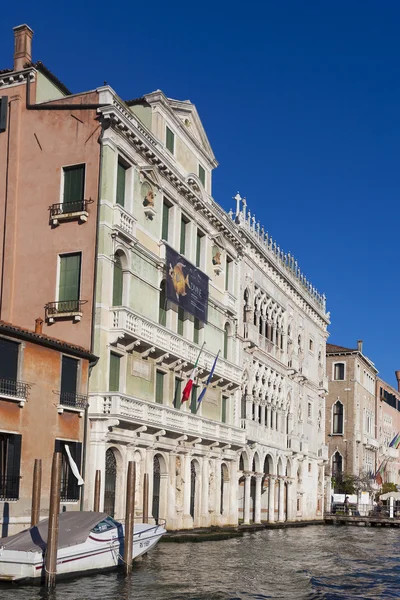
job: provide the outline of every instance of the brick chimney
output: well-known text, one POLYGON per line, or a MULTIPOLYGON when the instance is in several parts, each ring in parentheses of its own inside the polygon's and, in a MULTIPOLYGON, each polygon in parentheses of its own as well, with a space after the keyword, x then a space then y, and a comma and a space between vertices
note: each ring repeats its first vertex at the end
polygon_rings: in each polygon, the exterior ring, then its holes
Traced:
POLYGON ((14 34, 14 71, 18 71, 23 69, 26 63, 30 63, 32 56, 32 44, 33 30, 25 24, 13 28, 14 34))
POLYGON ((43 320, 43 319, 39 317, 40 318, 35 319, 35 333, 40 334, 42 334, 43 320))
POLYGON ((398 388, 399 393, 400 391, 400 370, 396 370, 395 373, 395 375, 397 380, 398 388))
POLYGON ((363 349, 363 340, 357 340, 357 348, 360 353, 362 353, 363 349))

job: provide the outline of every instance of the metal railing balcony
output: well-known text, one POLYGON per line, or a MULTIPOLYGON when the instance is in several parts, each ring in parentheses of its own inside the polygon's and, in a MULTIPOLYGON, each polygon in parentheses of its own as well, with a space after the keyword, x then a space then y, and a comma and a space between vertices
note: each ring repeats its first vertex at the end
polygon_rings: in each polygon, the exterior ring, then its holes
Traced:
POLYGON ((86 212, 88 211, 88 205, 94 201, 91 199, 82 199, 71 202, 61 203, 56 203, 49 206, 50 215, 50 219, 60 216, 70 215, 72 214, 86 212))
POLYGON ((26 400, 28 395, 29 388, 29 384, 24 382, 13 379, 4 378, 0 378, 0 396, 4 396, 8 397, 17 398, 22 400, 26 400))
POLYGON ((78 409, 85 410, 88 404, 88 397, 84 395, 75 393, 67 392, 56 392, 60 399, 60 405, 64 406, 78 409))
POLYGON ((88 302, 86 300, 66 300, 46 303, 45 308, 45 319, 51 322, 56 318, 72 316, 76 317, 80 317, 82 313, 81 306, 88 302))

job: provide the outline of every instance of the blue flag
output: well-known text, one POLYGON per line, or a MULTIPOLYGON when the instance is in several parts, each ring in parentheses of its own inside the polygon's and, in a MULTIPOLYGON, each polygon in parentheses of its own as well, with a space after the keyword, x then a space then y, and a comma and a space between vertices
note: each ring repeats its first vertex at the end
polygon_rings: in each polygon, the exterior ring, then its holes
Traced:
POLYGON ((206 393, 208 387, 212 379, 216 365, 220 352, 219 350, 218 353, 215 358, 214 362, 209 375, 207 379, 206 384, 199 396, 198 401, 196 412, 197 414, 197 411, 206 393))

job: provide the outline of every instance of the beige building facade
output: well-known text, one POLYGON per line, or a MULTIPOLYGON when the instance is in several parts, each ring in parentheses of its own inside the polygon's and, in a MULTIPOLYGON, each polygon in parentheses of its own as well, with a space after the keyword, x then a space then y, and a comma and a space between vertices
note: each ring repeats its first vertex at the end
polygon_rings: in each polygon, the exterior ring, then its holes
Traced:
MULTIPOLYGON (((381 475, 383 483, 393 483, 400 486, 400 465, 399 450, 394 446, 390 445, 400 432, 400 392, 378 377, 376 378, 376 408, 377 438, 379 443, 379 447, 377 460, 378 466, 383 465, 383 471, 381 475)), ((396 378, 400 375, 399 371, 396 371, 396 378)))

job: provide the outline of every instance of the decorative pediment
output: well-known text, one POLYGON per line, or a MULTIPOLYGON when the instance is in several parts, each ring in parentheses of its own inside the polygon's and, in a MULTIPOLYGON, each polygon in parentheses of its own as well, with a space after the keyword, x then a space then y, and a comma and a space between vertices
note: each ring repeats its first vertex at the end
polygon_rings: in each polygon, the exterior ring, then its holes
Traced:
POLYGON ((144 165, 138 167, 139 171, 139 179, 141 184, 147 182, 151 185, 156 187, 157 191, 161 191, 162 187, 161 180, 159 175, 156 169, 151 166, 144 165))
POLYGON ((214 244, 215 245, 224 250, 226 250, 226 243, 224 239, 224 236, 219 233, 211 237, 214 244))

